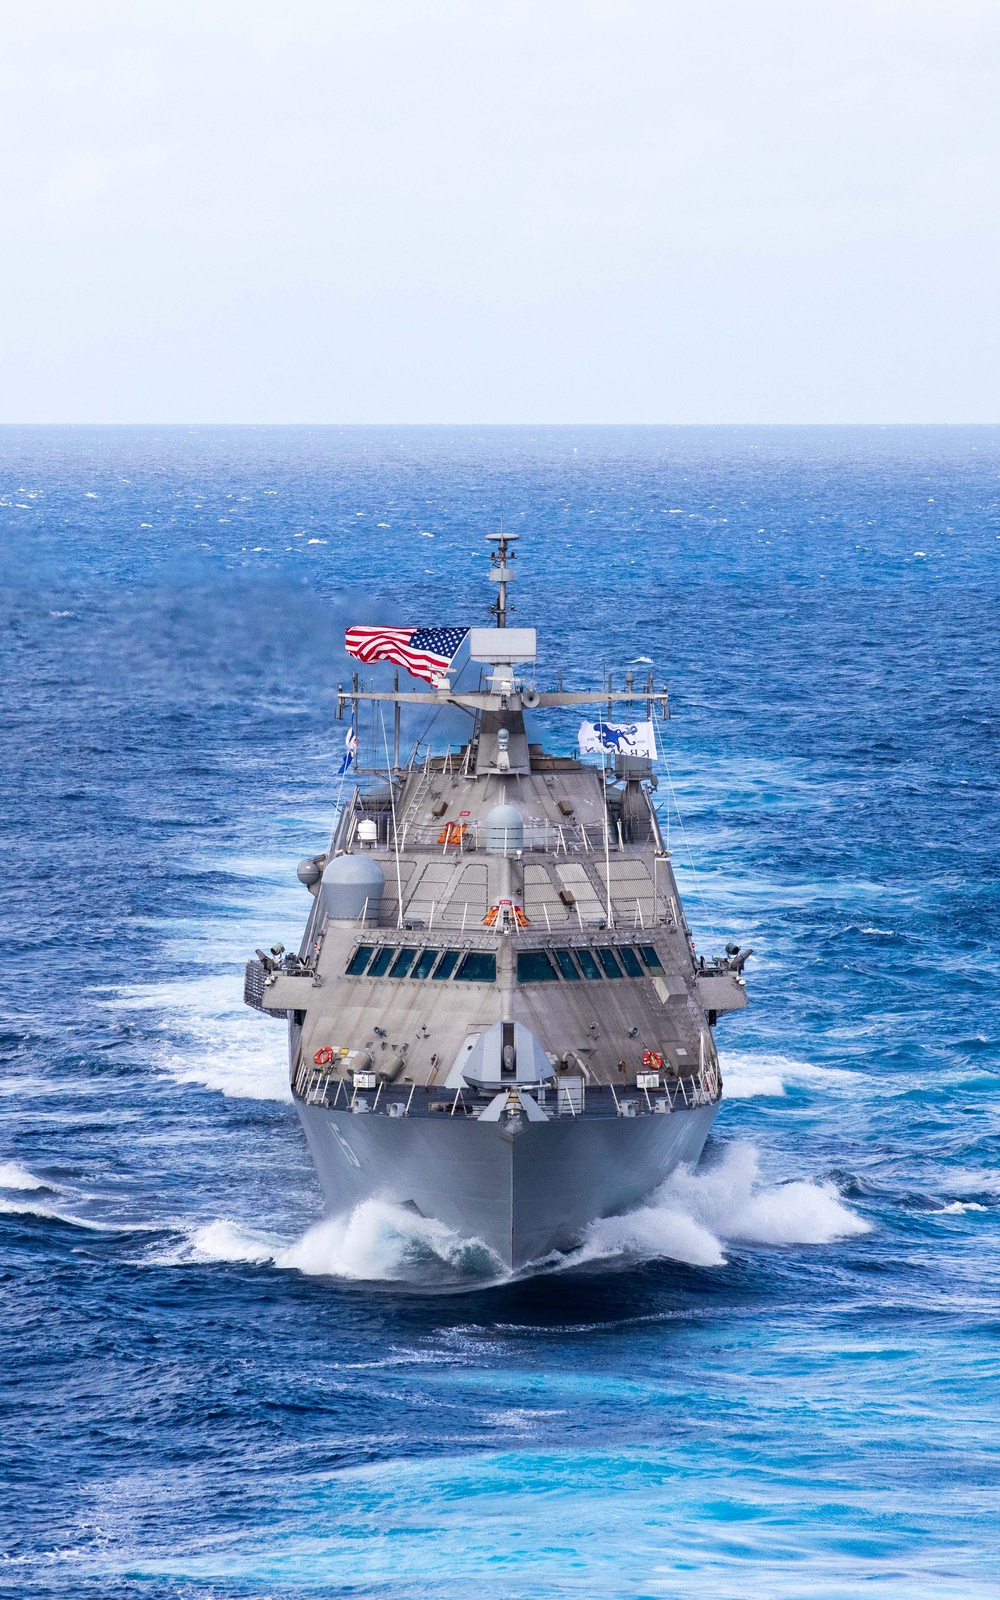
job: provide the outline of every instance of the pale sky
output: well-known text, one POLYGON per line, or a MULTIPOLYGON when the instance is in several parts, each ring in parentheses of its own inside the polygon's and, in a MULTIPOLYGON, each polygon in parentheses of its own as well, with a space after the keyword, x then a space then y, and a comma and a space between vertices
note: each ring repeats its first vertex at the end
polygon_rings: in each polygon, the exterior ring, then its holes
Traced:
POLYGON ((0 422, 617 423, 1000 422, 1000 0, 191 0, 7 0, 0 10, 0 422))

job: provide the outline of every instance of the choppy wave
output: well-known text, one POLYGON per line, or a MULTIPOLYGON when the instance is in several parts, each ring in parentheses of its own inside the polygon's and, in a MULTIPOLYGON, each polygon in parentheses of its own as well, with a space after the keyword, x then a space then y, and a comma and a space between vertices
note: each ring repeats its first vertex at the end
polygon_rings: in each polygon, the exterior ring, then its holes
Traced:
POLYGON ((37 1190, 52 1187, 33 1174, 20 1163, 14 1160, 0 1162, 0 1189, 23 1191, 37 1190))
POLYGON ((788 1087, 823 1088, 856 1083, 858 1074, 843 1070, 824 1067, 788 1058, 776 1053, 764 1052, 720 1052, 724 1099, 741 1099, 759 1096, 782 1097, 788 1087))
POLYGON ((55 1206, 28 1200, 12 1200, 0 1198, 0 1214, 13 1216, 32 1217, 90 1231, 102 1233, 115 1233, 150 1230, 152 1224, 138 1227, 103 1221, 59 1209, 55 1206))

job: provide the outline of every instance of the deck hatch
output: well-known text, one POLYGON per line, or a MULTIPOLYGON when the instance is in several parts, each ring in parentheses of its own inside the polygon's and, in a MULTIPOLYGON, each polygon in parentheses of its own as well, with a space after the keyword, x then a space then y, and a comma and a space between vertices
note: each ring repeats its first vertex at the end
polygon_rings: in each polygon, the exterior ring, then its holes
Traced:
POLYGON ((523 983, 558 981, 558 973, 553 965, 548 953, 544 948, 534 950, 520 950, 517 954, 517 981, 523 983))

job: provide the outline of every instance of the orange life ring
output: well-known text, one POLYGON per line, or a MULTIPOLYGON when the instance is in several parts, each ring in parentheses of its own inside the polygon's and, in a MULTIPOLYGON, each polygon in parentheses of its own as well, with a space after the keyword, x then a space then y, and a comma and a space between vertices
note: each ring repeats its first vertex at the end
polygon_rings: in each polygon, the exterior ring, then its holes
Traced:
POLYGON ((317 1050, 314 1057, 314 1061, 316 1065, 324 1066, 332 1064, 334 1057, 333 1047, 325 1046, 317 1050))

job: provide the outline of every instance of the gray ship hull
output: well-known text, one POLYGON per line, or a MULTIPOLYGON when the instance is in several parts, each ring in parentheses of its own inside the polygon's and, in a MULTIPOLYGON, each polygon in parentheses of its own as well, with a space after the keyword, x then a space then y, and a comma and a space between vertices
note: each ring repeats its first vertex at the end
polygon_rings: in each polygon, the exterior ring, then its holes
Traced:
POLYGON ((364 1200, 379 1199, 416 1208, 424 1216, 436 1218, 462 1236, 480 1240, 511 1270, 578 1245, 588 1224, 598 1218, 622 1213, 641 1203, 679 1165, 697 1162, 718 1108, 717 1103, 664 1114, 629 1117, 562 1117, 517 1126, 444 1115, 404 1118, 364 1115, 296 1102, 331 1214, 346 1214, 364 1200))

